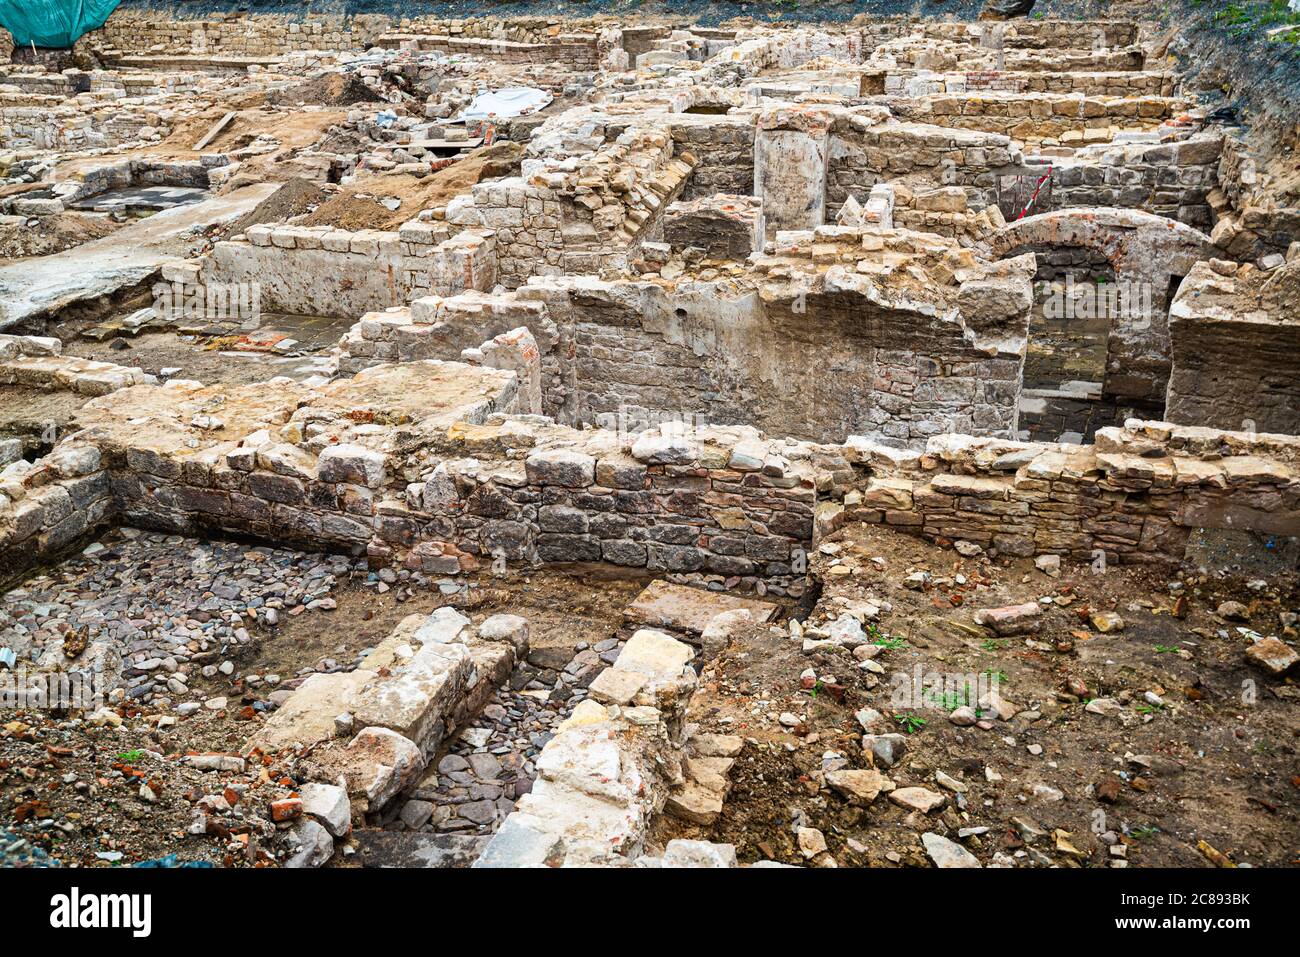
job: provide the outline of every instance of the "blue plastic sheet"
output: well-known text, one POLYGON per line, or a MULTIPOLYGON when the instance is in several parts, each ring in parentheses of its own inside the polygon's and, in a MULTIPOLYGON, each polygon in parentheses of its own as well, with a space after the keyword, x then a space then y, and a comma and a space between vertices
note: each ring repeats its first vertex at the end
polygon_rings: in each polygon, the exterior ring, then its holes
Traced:
POLYGON ((12 34, 17 45, 51 48, 70 48, 85 32, 100 28, 122 0, 0 0, 0 24, 12 34))

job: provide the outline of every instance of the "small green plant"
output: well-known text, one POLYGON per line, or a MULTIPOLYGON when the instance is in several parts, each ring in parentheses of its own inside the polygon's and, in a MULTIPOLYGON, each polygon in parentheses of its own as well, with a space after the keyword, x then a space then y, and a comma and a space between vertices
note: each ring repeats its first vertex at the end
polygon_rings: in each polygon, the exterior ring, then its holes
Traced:
POLYGON ((961 692, 940 692, 933 690, 926 692, 926 700, 933 706, 950 712, 959 707, 972 703, 969 685, 965 685, 961 692))
POLYGON ((981 649, 987 652, 993 652, 1000 651, 1006 648, 1008 642, 1004 639, 994 638, 985 638, 981 644, 981 649))
POLYGON ((906 641, 902 639, 889 636, 882 632, 878 625, 872 623, 867 626, 866 633, 869 640, 872 644, 889 649, 900 649, 906 647, 906 641))
POLYGON ((1177 653, 1180 649, 1176 646, 1171 646, 1158 644, 1154 646, 1154 650, 1158 653, 1177 653))
POLYGON ((900 713, 892 716, 895 721, 900 725, 907 734, 912 734, 918 731, 926 725, 926 720, 917 715, 909 713, 900 713))
POLYGON ((1160 828, 1153 826, 1147 826, 1133 829, 1129 832, 1129 836, 1137 840, 1145 840, 1154 836, 1160 832, 1160 828))
POLYGON ((998 683, 1006 683, 1009 679, 1005 672, 999 670, 995 671, 991 670, 985 670, 982 674, 989 679, 998 683))
POLYGON ((1134 709, 1141 714, 1155 714, 1163 711, 1164 707, 1163 705, 1144 704, 1134 709))
POLYGON ((144 754, 143 750, 136 749, 118 754, 117 760, 121 763, 129 764, 140 760, 144 754))

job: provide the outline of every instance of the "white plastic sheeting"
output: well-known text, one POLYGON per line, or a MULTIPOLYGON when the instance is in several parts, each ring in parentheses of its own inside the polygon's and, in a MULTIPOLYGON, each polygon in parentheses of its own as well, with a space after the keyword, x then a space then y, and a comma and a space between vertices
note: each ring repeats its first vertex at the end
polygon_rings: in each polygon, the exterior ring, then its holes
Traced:
POLYGON ((457 117, 457 121, 471 121, 489 119, 507 119, 536 112, 553 101, 552 95, 540 89, 524 87, 499 89, 478 94, 473 100, 457 117))

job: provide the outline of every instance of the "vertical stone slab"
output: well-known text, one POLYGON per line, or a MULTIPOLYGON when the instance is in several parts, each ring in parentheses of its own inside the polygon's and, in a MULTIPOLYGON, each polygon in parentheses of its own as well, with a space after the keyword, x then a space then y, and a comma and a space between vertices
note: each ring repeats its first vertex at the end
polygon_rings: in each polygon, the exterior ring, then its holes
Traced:
POLYGON ((824 223, 830 120, 826 114, 806 109, 788 108, 769 111, 759 116, 755 137, 755 193, 761 200, 765 238, 770 238, 779 230, 811 229, 824 223))

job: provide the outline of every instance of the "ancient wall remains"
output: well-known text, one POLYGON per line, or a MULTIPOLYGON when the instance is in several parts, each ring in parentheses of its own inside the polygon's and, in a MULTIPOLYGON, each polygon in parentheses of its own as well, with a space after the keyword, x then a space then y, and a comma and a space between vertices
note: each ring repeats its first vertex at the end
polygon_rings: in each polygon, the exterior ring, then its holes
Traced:
POLYGON ((1273 264, 1269 270, 1217 259, 1197 264, 1181 285, 1170 309, 1170 328, 1173 348, 1166 414, 1172 422, 1273 433, 1300 433, 1300 327, 1295 310, 1300 292, 1300 246, 1285 264, 1273 264))

